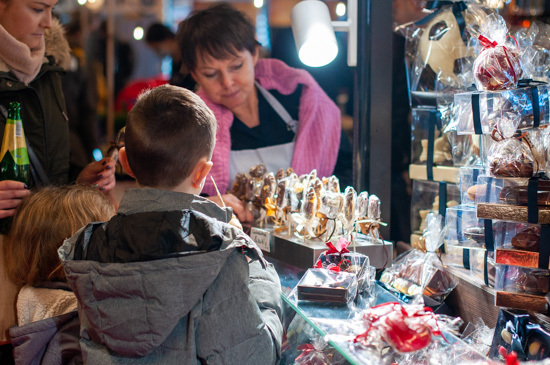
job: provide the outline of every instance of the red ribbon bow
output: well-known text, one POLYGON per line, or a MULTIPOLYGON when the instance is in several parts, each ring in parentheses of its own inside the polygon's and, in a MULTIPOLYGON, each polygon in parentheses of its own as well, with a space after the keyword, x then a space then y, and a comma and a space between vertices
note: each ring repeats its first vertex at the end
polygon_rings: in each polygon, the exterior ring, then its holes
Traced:
POLYGON ((493 48, 497 46, 499 44, 495 41, 490 41, 489 39, 482 35, 479 35, 478 38, 480 41, 480 42, 484 47, 485 48, 493 48))
POLYGON ((329 250, 326 251, 326 254, 338 253, 343 254, 349 252, 347 248, 351 242, 347 240, 343 237, 341 237, 338 241, 335 247, 331 241, 326 242, 327 247, 328 246, 329 250))

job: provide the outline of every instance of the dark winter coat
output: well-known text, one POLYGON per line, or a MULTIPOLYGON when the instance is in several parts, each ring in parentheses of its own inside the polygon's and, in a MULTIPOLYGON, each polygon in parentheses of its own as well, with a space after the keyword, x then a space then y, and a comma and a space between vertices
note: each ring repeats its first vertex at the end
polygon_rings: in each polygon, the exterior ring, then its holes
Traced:
POLYGON ((68 281, 79 301, 79 312, 81 320, 81 347, 84 361, 96 364, 255 364, 273 364, 279 361, 282 336, 280 282, 272 266, 265 261, 260 250, 250 238, 240 230, 227 224, 231 216, 230 212, 199 196, 153 189, 134 189, 126 192, 121 202, 118 214, 105 224, 98 223, 89 225, 67 241, 59 250, 68 281), (247 263, 246 256, 253 259, 247 263))
MULTIPOLYGON (((44 62, 40 71, 34 80, 27 85, 17 79, 9 70, 6 64, 0 58, 0 126, 4 126, 10 101, 17 101, 21 102, 21 116, 26 137, 29 143, 36 154, 51 182, 55 184, 67 184, 70 178, 69 172, 70 168, 69 159, 70 150, 69 143, 69 127, 65 101, 62 89, 61 75, 70 62, 70 48, 63 36, 63 29, 59 23, 54 22, 52 28, 45 33, 46 50, 44 62)), ((4 131, 0 127, 0 141, 4 131)))

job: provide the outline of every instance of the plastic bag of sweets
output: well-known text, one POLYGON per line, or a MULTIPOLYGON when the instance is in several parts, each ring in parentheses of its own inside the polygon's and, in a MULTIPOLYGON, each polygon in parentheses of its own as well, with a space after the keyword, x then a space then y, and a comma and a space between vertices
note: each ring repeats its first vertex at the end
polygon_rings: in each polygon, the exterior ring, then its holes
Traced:
POLYGON ((500 15, 492 14, 487 17, 486 22, 482 27, 481 33, 478 37, 479 41, 483 48, 477 57, 473 66, 476 88, 479 90, 488 90, 492 91, 517 88, 518 82, 523 77, 523 70, 519 56, 519 46, 513 37, 511 41, 507 43, 508 29, 505 21, 500 15))

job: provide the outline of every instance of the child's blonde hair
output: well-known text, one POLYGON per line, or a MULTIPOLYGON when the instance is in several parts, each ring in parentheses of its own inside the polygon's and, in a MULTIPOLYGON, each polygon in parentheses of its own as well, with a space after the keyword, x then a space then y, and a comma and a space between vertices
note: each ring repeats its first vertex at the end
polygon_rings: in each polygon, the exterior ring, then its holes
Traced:
POLYGON ((66 281, 57 250, 62 244, 65 239, 71 237, 76 231, 90 222, 105 221, 109 220, 114 214, 114 208, 108 199, 101 193, 90 188, 78 185, 72 185, 63 187, 46 187, 24 198, 14 214, 10 231, 4 239, 4 259, 7 276, 11 281, 20 286, 26 285, 37 286, 44 282, 51 281, 66 281))

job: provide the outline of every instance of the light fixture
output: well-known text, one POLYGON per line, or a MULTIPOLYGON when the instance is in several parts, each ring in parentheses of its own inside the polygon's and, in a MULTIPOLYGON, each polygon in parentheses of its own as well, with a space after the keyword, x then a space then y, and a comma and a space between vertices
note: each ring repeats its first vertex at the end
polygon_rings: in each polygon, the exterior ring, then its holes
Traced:
POLYGON ((139 26, 138 26, 134 28, 133 32, 133 36, 135 40, 140 40, 142 39, 144 35, 144 31, 143 27, 139 26))
POLYGON ((343 2, 339 2, 336 6, 336 7, 335 11, 337 16, 341 17, 345 15, 346 13, 346 6, 343 2))
POLYGON ((82 6, 83 4, 84 6, 87 0, 77 0, 78 4, 82 6))
POLYGON ((253 2, 255 7, 259 9, 260 8, 264 6, 264 0, 254 0, 253 2))
POLYGON ((338 48, 334 31, 344 31, 348 32, 348 53, 347 62, 350 67, 356 66, 357 62, 357 0, 348 0, 348 16, 346 21, 331 21, 329 10, 326 4, 319 0, 303 0, 294 6, 291 12, 291 18, 292 28, 300 60, 305 64, 312 67, 318 67, 323 66, 333 61, 338 52, 338 48))
POLYGON ((91 10, 94 11, 100 11, 103 7, 105 1, 103 0, 88 0, 85 2, 85 6, 91 10))

